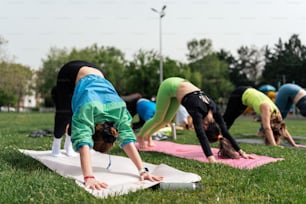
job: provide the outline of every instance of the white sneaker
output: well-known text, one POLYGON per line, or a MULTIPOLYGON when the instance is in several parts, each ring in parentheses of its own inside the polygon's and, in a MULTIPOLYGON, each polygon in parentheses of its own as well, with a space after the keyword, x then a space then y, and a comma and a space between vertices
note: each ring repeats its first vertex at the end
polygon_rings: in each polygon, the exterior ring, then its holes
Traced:
POLYGON ((57 157, 61 156, 61 138, 57 139, 59 138, 54 138, 52 146, 52 156, 57 157))
POLYGON ((77 154, 73 149, 71 141, 71 137, 68 135, 66 135, 64 146, 64 148, 66 152, 67 156, 72 157, 76 156, 77 154))

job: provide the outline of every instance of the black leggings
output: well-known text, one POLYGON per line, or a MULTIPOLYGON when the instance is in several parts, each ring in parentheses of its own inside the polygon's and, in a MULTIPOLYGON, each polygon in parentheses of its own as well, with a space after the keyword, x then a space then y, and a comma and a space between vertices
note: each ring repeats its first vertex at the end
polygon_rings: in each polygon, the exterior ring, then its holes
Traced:
POLYGON ((142 98, 142 95, 139 93, 135 93, 125 96, 121 96, 121 97, 125 102, 127 106, 127 108, 132 117, 134 117, 137 113, 137 104, 138 100, 142 98))
POLYGON ((248 107, 242 104, 242 96, 245 90, 249 88, 251 88, 247 86, 240 86, 232 92, 229 98, 226 110, 223 116, 224 121, 227 127, 227 129, 230 129, 236 118, 237 119, 246 109, 248 107))
MULTIPOLYGON (((57 78, 57 82, 56 86, 52 90, 52 98, 55 104, 56 110, 55 114, 54 129, 54 135, 56 138, 60 138, 64 135, 67 125, 71 123, 72 114, 72 110, 71 106, 72 98, 75 86, 75 82, 79 71, 82 67, 86 66, 98 69, 102 72, 96 65, 83 61, 71 61, 64 65, 59 72, 57 78)), ((71 135, 71 125, 69 125, 68 134, 71 135)))

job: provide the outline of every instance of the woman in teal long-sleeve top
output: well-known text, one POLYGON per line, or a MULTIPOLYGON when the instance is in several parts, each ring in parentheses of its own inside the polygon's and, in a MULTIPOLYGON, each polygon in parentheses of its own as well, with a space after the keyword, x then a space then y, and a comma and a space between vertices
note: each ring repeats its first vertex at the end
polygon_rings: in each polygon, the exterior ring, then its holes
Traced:
POLYGON ((71 123, 71 139, 74 150, 80 153, 81 166, 86 187, 93 189, 100 189, 105 188, 109 185, 94 178, 91 162, 91 149, 101 152, 107 152, 112 146, 117 139, 120 146, 125 152, 135 165, 139 172, 140 180, 160 181, 162 177, 151 175, 143 164, 140 156, 135 146, 136 137, 131 127, 131 116, 127 110, 125 102, 120 97, 111 83, 105 79, 102 71, 90 63, 81 61, 71 61, 64 65, 59 72, 57 79, 57 85, 54 91, 56 101, 55 128, 55 134, 52 151, 60 149, 60 139, 64 132, 64 127, 71 123))

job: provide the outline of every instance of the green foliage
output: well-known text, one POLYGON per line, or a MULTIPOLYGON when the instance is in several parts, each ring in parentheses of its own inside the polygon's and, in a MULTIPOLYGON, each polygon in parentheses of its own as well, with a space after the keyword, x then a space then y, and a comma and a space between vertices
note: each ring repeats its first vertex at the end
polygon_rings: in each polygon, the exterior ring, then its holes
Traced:
POLYGON ((239 56, 235 57, 230 53, 224 50, 218 51, 218 57, 222 60, 226 61, 228 65, 228 69, 230 80, 234 85, 235 87, 248 85, 251 86, 257 86, 260 82, 261 73, 263 68, 264 62, 264 55, 262 49, 260 50, 254 47, 241 46, 237 51, 238 55, 239 56))
POLYGON ((258 50, 257 48, 253 47, 250 48, 246 46, 241 46, 238 50, 238 60, 236 61, 235 68, 241 71, 247 78, 249 82, 249 84, 253 86, 257 84, 262 71, 264 62, 262 50, 258 50))
MULTIPOLYGON (((160 82, 160 61, 159 57, 157 53, 153 51, 147 51, 139 50, 134 56, 133 60, 130 62, 126 71, 125 78, 127 82, 128 86, 126 88, 127 94, 134 93, 141 93, 145 97, 150 98, 156 95, 160 82)), ((163 61, 163 77, 164 79, 175 76, 184 78, 192 76, 188 65, 183 64, 176 61, 167 57, 163 61)))
POLYGON ((189 53, 187 54, 187 58, 190 62, 194 62, 195 61, 200 60, 206 56, 212 53, 212 41, 209 39, 202 39, 198 40, 194 39, 187 43, 187 48, 189 53))
MULTIPOLYGON (((145 97, 149 98, 156 95, 160 82, 160 63, 159 58, 157 53, 153 51, 145 51, 141 50, 136 54, 135 54, 134 58, 128 65, 124 78, 129 86, 126 86, 126 94, 135 93, 141 93, 145 97)), ((195 82, 196 85, 200 85, 200 79, 198 73, 194 72, 191 72, 190 68, 187 64, 181 63, 167 57, 163 60, 163 73, 164 79, 171 77, 180 77, 188 79, 195 82)))
POLYGON ((221 60, 225 60, 228 64, 228 68, 231 82, 237 87, 243 85, 258 86, 261 84, 270 84, 277 87, 282 83, 296 83, 304 87, 306 86, 306 70, 306 47, 302 43, 298 36, 298 35, 293 34, 287 42, 284 43, 280 38, 273 49, 266 47, 264 52, 262 49, 258 50, 253 47, 241 46, 238 50, 238 57, 235 57, 227 51, 221 50, 218 55, 221 60))
POLYGON ((4 89, 0 89, 0 106, 15 106, 17 103, 17 96, 15 95, 11 92, 5 91, 4 89))
POLYGON ((44 59, 42 68, 37 71, 37 79, 36 81, 37 91, 44 100, 45 102, 44 106, 48 107, 52 106, 53 103, 51 97, 51 92, 52 88, 56 85, 56 80, 58 71, 60 70, 61 66, 67 62, 68 56, 68 50, 64 49, 51 48, 47 56, 47 59, 44 59))
POLYGON ((0 70, 1 74, 0 83, 0 106, 18 106, 19 103, 22 97, 30 92, 32 88, 31 83, 32 75, 32 71, 27 67, 20 64, 5 62, 4 61, 0 63, 0 70))
POLYGON ((267 83, 272 85, 276 87, 281 83, 288 83, 294 82, 302 86, 302 87, 306 87, 306 47, 302 43, 298 36, 299 35, 292 35, 288 41, 288 42, 283 43, 280 38, 278 42, 274 47, 273 51, 267 47, 265 55, 266 59, 266 63, 265 68, 262 74, 263 80, 267 83))
MULTIPOLYGON (((275 162, 250 170, 244 170, 233 168, 223 164, 202 163, 197 161, 179 158, 160 153, 150 152, 140 152, 143 161, 155 164, 163 163, 184 171, 198 174, 203 179, 199 182, 204 185, 204 190, 190 191, 179 190, 173 191, 165 191, 149 189, 137 191, 126 195, 100 199, 96 198, 77 186, 73 180, 65 178, 50 170, 39 162, 20 153, 17 149, 50 150, 52 142, 52 137, 32 138, 27 135, 33 130, 52 129, 54 117, 53 113, 0 113, 0 189, 1 193, 0 203, 127 203, 139 203, 143 204, 150 203, 184 203, 188 204, 203 203, 305 203, 306 199, 305 184, 306 175, 305 168, 305 158, 306 150, 286 147, 282 148, 250 144, 239 144, 245 152, 274 157, 283 157, 283 161, 275 162)), ((260 124, 253 121, 250 117, 242 117, 237 120, 230 131, 236 137, 247 134, 255 134, 260 124)), ((178 131, 176 142, 187 144, 199 144, 194 131, 178 131)), ((305 135, 305 120, 287 120, 286 122, 293 135, 305 135)), ((125 156, 124 152, 116 145, 110 153, 114 155, 125 156)), ((214 142, 213 147, 218 146, 214 142)))
POLYGON ((195 39, 187 43, 187 47, 189 51, 187 55, 189 61, 190 61, 189 65, 191 73, 193 73, 189 80, 203 90, 214 99, 217 101, 222 101, 225 96, 233 89, 233 86, 229 79, 228 65, 225 61, 220 59, 217 53, 214 53, 212 49, 212 44, 211 40, 207 39, 195 40, 195 39), (196 84, 199 83, 199 85, 196 84))
POLYGON ((7 39, 6 41, 0 34, 0 62, 2 62, 6 60, 6 53, 4 47, 7 43, 7 39))
POLYGON ((190 72, 189 66, 174 60, 168 57, 166 57, 164 61, 164 79, 171 77, 178 77, 187 78, 188 80, 188 76, 185 76, 191 73, 190 72))
POLYGON ((127 87, 127 93, 125 94, 136 93, 134 92, 141 93, 145 97, 150 97, 156 95, 159 84, 159 58, 157 53, 153 51, 147 51, 139 50, 134 56, 132 61, 128 65, 127 71, 125 77, 127 81, 128 86, 127 87))
POLYGON ((201 82, 199 87, 203 90, 214 99, 217 101, 220 100, 226 96, 232 91, 233 87, 232 83, 229 81, 229 77, 227 69, 227 64, 223 61, 218 58, 217 54, 213 53, 206 56, 199 60, 193 62, 189 64, 190 67, 192 71, 198 73, 198 76, 200 76, 200 82, 201 82))

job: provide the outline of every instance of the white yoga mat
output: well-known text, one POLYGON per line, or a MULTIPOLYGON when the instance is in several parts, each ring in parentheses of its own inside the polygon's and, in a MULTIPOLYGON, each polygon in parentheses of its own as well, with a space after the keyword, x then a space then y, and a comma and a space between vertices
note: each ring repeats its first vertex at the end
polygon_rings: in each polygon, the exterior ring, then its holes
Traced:
MULTIPOLYGON (((104 154, 92 150, 92 162, 94 174, 97 180, 105 182, 110 186, 106 189, 98 190, 93 190, 86 188, 83 183, 83 177, 80 165, 80 160, 79 155, 73 157, 69 157, 64 154, 60 157, 55 157, 51 156, 51 151, 43 151, 27 150, 19 149, 20 152, 33 158, 39 161, 52 170, 65 177, 74 179, 78 185, 93 195, 99 198, 104 198, 111 196, 122 195, 151 187, 159 183, 160 182, 140 181, 139 178, 138 171, 130 159, 126 157, 104 154), (107 169, 109 161, 111 161, 111 166, 107 169)), ((165 177, 162 182, 172 183, 173 182, 186 183, 197 182, 201 180, 201 177, 197 174, 181 171, 165 164, 156 165, 145 162, 145 166, 149 168, 152 174, 165 177)))

